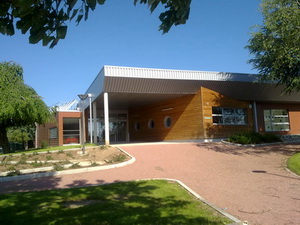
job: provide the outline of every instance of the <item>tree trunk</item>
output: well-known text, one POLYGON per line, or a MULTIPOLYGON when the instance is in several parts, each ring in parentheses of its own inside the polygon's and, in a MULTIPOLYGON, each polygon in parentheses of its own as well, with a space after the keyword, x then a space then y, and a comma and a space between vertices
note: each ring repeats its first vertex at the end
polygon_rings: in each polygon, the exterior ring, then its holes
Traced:
POLYGON ((0 131, 0 146, 2 147, 3 151, 3 153, 7 153, 11 152, 10 149, 9 143, 8 141, 6 127, 2 125, 1 124, 0 131))

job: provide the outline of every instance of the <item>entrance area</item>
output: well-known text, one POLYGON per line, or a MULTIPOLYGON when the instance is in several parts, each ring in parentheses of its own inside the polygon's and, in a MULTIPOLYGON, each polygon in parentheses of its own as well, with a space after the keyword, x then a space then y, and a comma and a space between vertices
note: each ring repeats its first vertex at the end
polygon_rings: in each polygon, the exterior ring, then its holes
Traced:
MULTIPOLYGON (((113 113, 109 115, 109 124, 110 142, 126 142, 128 141, 128 137, 127 132, 128 134, 127 127, 127 113, 113 113)), ((100 143, 104 143, 105 139, 105 134, 104 117, 102 113, 97 119, 97 142, 100 143)), ((88 128, 89 132, 88 132, 90 135, 90 123, 88 123, 88 128)))

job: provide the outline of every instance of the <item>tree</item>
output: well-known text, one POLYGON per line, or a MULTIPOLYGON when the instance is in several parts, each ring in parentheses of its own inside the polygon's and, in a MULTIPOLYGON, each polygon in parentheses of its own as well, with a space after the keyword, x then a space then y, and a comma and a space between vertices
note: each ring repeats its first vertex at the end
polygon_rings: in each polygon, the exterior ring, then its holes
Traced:
POLYGON ((264 0, 261 7, 263 16, 263 25, 257 27, 258 29, 255 33, 254 31, 247 47, 254 56, 249 62, 253 65, 254 68, 258 70, 261 75, 263 80, 269 80, 286 85, 285 92, 298 91, 300 90, 300 0, 264 0))
MULTIPOLYGON (((90 10, 95 10, 97 4, 101 5, 105 4, 105 0, 25 0, 7 0, 3 1, 0 1, 0 33, 7 35, 15 35, 15 29, 19 29, 24 34, 29 31, 29 42, 33 44, 42 41, 43 45, 47 46, 51 41, 50 48, 52 48, 57 44, 60 39, 64 39, 67 33, 67 26, 66 22, 70 21, 76 17, 76 22, 78 26, 83 17, 86 21, 90 10)), ((163 33, 168 32, 170 28, 174 25, 184 24, 188 18, 191 0, 134 0, 134 4, 148 4, 151 12, 155 10, 160 3, 165 6, 166 11, 160 14, 159 18, 162 22, 159 28, 163 33)))
POLYGON ((7 129, 11 127, 20 126, 33 125, 37 123, 41 124, 47 122, 51 117, 51 113, 46 105, 37 94, 34 89, 25 84, 23 80, 23 71, 22 67, 14 63, 10 62, 0 63, 0 122, 0 145, 3 149, 4 153, 10 152, 7 135, 7 129))
POLYGON ((26 125, 28 126, 24 126, 12 127, 7 129, 7 135, 9 142, 21 143, 23 145, 23 149, 27 150, 29 146, 30 147, 33 147, 33 142, 35 139, 35 126, 31 125, 26 125))

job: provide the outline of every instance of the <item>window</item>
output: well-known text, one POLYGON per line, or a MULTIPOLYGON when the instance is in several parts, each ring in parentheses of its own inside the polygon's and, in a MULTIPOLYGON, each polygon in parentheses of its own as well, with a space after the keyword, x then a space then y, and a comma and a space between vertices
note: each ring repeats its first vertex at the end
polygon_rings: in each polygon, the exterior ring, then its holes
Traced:
POLYGON ((54 139, 58 138, 58 129, 56 128, 51 128, 49 129, 50 133, 50 139, 54 139))
POLYGON ((247 113, 246 109, 238 108, 228 108, 216 107, 212 107, 212 112, 213 124, 218 125, 246 125, 247 123, 247 113))
POLYGON ((78 144, 79 142, 79 133, 80 135, 79 126, 79 118, 65 118, 67 117, 63 118, 63 144, 78 144))
POLYGON ((172 124, 172 120, 170 116, 166 116, 164 120, 164 125, 166 128, 170 128, 172 124))
POLYGON ((148 127, 149 129, 153 129, 155 125, 154 121, 152 119, 148 121, 148 127))
POLYGON ((139 131, 140 129, 140 122, 135 122, 134 127, 136 131, 139 131))
POLYGON ((264 117, 265 127, 265 131, 286 131, 290 130, 290 125, 289 121, 288 112, 286 109, 266 109, 268 110, 264 110, 264 117))

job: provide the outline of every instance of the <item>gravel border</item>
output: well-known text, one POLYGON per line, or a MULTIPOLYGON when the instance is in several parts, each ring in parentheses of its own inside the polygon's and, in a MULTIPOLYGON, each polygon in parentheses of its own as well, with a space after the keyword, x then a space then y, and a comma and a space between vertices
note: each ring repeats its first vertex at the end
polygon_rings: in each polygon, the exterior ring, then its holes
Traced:
POLYGON ((136 161, 135 157, 134 157, 119 147, 118 148, 119 150, 124 153, 131 158, 130 160, 120 163, 111 165, 101 166, 90 167, 74 169, 60 171, 44 172, 39 171, 43 168, 38 168, 34 169, 33 168, 31 172, 34 174, 26 174, 22 175, 10 176, 0 177, 0 182, 11 181, 23 180, 37 178, 52 176, 56 176, 66 174, 73 174, 87 172, 102 170, 104 170, 121 167, 132 164, 136 161))

